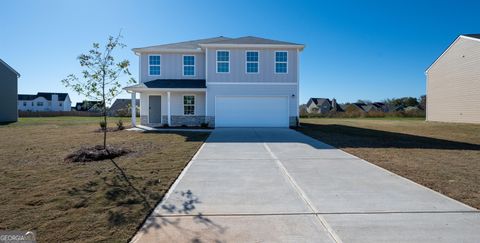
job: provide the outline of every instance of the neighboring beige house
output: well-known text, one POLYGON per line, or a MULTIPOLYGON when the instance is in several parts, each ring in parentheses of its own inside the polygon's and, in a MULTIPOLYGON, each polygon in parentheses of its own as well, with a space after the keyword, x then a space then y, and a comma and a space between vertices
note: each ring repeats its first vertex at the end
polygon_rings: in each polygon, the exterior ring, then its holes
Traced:
POLYGON ((2 85, 2 93, 0 96, 0 123, 9 122, 13 122, 17 121, 18 116, 17 105, 17 99, 18 79, 21 75, 11 67, 5 62, 0 58, 0 82, 2 85))
POLYGON ((459 36, 437 60, 426 70, 427 86, 427 96, 426 117, 427 121, 455 122, 466 123, 480 123, 480 34, 466 34, 459 36))

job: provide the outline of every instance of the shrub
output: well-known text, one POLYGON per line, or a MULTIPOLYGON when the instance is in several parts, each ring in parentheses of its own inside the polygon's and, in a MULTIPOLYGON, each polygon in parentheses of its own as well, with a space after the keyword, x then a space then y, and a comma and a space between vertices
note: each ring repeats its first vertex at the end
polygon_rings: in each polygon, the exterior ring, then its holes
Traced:
POLYGON ((99 124, 102 131, 105 130, 106 130, 107 126, 107 123, 104 121, 100 121, 100 123, 99 124))
POLYGON ((120 118, 120 121, 119 119, 117 123, 116 123, 118 131, 119 130, 124 130, 125 128, 123 124, 123 122, 120 118))
POLYGON ((169 125, 165 123, 165 124, 162 125, 163 128, 168 128, 169 126, 169 125))
POLYGON ((208 128, 209 127, 209 123, 207 122, 202 122, 200 125, 201 128, 208 128))

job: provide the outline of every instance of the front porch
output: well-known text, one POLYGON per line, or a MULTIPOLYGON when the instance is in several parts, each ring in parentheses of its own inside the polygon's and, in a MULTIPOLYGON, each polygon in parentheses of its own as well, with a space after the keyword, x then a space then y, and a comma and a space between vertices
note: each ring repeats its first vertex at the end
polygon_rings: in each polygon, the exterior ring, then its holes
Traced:
MULTIPOLYGON (((135 107, 136 98, 136 94, 140 93, 140 121, 141 125, 152 127, 167 126, 173 127, 178 126, 214 126, 212 118, 206 116, 206 94, 205 83, 198 80, 156 80, 124 88, 131 94, 132 102, 132 107, 135 107)), ((135 127, 136 115, 133 111, 132 116, 132 123, 135 127)))

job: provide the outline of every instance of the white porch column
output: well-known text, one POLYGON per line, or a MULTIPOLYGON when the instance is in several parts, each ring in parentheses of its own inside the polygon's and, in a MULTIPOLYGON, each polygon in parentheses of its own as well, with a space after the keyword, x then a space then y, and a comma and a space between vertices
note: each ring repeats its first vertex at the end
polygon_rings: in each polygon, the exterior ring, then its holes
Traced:
POLYGON ((167 93, 167 117, 168 125, 171 126, 171 110, 170 106, 171 106, 170 96, 171 94, 169 90, 167 93))
POLYGON ((136 94, 137 93, 133 92, 131 94, 131 113, 132 111, 131 118, 133 120, 131 120, 133 128, 134 127, 136 127, 136 94))

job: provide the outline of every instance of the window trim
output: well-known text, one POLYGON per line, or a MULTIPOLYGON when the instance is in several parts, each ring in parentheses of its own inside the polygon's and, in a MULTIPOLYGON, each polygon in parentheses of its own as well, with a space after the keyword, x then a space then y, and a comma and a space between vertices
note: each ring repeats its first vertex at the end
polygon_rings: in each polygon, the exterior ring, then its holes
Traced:
POLYGON ((274 52, 274 73, 277 74, 288 74, 288 62, 289 58, 288 51, 286 50, 277 50, 275 51, 274 52), (287 58, 286 62, 277 62, 276 57, 276 53, 278 52, 285 52, 287 54, 287 58), (286 71, 285 73, 281 72, 277 72, 276 65, 278 63, 286 63, 286 71))
POLYGON ((184 54, 186 55, 182 55, 182 76, 187 77, 195 77, 196 75, 196 56, 194 55, 184 54), (185 65, 184 58, 186 56, 191 56, 195 59, 192 60, 194 61, 193 65, 185 65), (193 75, 185 75, 185 67, 188 66, 193 66, 193 75))
POLYGON ((216 54, 215 58, 216 62, 216 70, 215 70, 217 74, 229 74, 230 72, 230 67, 231 69, 230 65, 231 55, 230 50, 216 50, 216 54), (229 59, 227 60, 229 61, 218 61, 218 52, 228 52, 229 59), (228 72, 218 72, 218 64, 221 63, 226 63, 224 62, 228 63, 228 72))
POLYGON ((183 116, 195 116, 196 114, 196 104, 197 104, 196 102, 197 98, 196 100, 196 95, 194 94, 183 94, 182 97, 182 104, 183 116), (193 114, 185 114, 185 96, 193 96, 194 98, 193 110, 193 114))
POLYGON ((162 69, 161 66, 162 60, 161 60, 162 58, 160 54, 148 54, 147 60, 148 68, 147 73, 149 77, 155 76, 156 77, 161 76, 162 71, 160 70, 162 69), (151 65, 149 59, 150 61, 150 56, 159 56, 160 58, 160 65, 151 65), (159 68, 160 74, 158 75, 151 75, 150 72, 150 67, 152 66, 158 66, 159 68))
POLYGON ((259 74, 260 72, 260 51, 256 50, 246 50, 245 53, 245 74, 259 74), (247 53, 250 52, 256 52, 258 57, 258 60, 256 62, 252 61, 248 61, 247 57, 247 53), (248 72, 248 63, 257 63, 257 72, 248 72))

